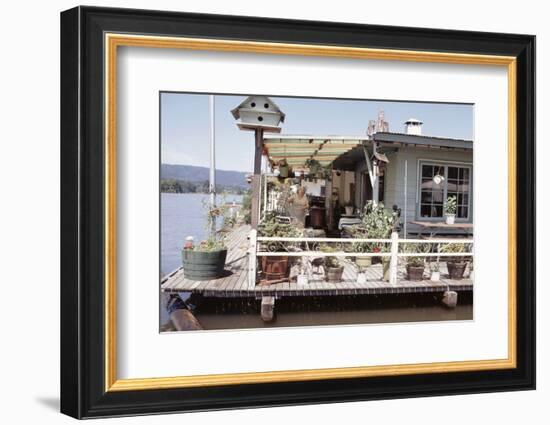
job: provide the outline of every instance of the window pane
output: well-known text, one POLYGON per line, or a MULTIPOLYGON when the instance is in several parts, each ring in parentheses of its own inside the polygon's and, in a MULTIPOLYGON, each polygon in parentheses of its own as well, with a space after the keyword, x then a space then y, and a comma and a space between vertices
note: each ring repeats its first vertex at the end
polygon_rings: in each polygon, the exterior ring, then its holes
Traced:
POLYGON ((448 167, 448 178, 451 179, 458 179, 459 177, 458 168, 456 167, 448 167))
POLYGON ((432 193, 428 191, 422 191, 421 200, 422 203, 431 203, 432 199, 432 193))
POLYGON ((422 204, 421 206, 421 210, 420 212, 422 217, 430 217, 431 215, 431 205, 427 204, 422 204))
POLYGON ((429 165, 423 165, 422 168, 422 177, 427 177, 431 179, 433 176, 433 166, 429 165))
POLYGON ((439 218, 443 217, 443 206, 445 195, 448 197, 455 197, 457 202, 457 217, 463 218, 467 218, 469 212, 470 202, 469 189, 470 170, 464 167, 440 165, 435 165, 421 164, 420 199, 420 216, 427 218, 439 218), (445 176, 447 178, 437 185, 433 178, 437 175, 445 176))

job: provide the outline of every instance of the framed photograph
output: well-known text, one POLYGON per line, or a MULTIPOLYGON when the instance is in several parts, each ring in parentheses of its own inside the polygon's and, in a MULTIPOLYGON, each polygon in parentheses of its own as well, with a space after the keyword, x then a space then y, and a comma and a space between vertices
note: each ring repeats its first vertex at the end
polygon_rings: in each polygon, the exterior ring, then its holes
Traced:
POLYGON ((78 7, 61 13, 61 185, 62 197, 61 366, 61 412, 80 418, 535 389, 535 36, 89 7, 78 7))

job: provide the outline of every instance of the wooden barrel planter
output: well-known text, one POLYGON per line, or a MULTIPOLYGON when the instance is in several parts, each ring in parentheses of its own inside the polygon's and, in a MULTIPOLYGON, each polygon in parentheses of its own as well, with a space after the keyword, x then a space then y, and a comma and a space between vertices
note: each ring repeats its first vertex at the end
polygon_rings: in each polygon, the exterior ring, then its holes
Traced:
POLYGON ((262 271, 264 276, 263 276, 266 281, 271 281, 283 279, 289 276, 289 271, 288 265, 289 261, 289 256, 263 256, 261 260, 262 271))
POLYGON ((196 251, 188 249, 182 250, 182 260, 184 271, 184 275, 186 279, 195 280, 206 280, 215 279, 223 276, 226 257, 227 253, 227 249, 216 251, 196 251))
POLYGON ((424 266, 419 266, 410 264, 406 266, 406 267, 408 278, 408 280, 413 281, 419 281, 423 280, 424 266))
POLYGON ((449 278, 455 280, 460 280, 463 278, 464 272, 466 268, 467 262, 465 261, 456 262, 456 261, 450 262, 452 261, 447 261, 447 267, 449 275, 449 278))

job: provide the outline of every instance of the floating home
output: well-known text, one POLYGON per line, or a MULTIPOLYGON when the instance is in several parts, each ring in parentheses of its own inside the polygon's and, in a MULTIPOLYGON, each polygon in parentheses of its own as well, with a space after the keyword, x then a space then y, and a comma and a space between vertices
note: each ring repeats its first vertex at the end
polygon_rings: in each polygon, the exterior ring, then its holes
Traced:
POLYGON ((444 304, 451 307, 456 305, 458 292, 473 290, 473 239, 472 159, 473 141, 424 135, 422 129, 423 122, 414 117, 405 121, 402 132, 392 132, 382 111, 376 120, 369 121, 364 135, 293 135, 282 132, 286 114, 267 96, 249 96, 231 112, 240 130, 253 132, 250 137, 256 148, 254 172, 250 177, 252 195, 251 224, 238 226, 227 237, 228 252, 224 276, 206 281, 196 281, 185 278, 185 270, 179 268, 163 278, 160 288, 167 293, 196 293, 205 297, 230 298, 253 298, 262 301, 262 318, 267 321, 272 320, 277 298, 291 296, 322 296, 400 294, 428 292, 439 293, 444 304), (281 207, 277 192, 271 189, 272 181, 305 188, 310 206, 304 229, 299 237, 268 237, 258 234, 258 225, 267 214, 281 207), (361 212, 369 201, 376 205, 382 203, 397 214, 399 225, 388 239, 354 238, 345 233, 349 227, 361 224, 361 212), (262 267, 264 257, 290 259, 289 264, 300 263, 302 267, 297 275, 290 272, 277 281, 266 281, 262 267), (453 277, 442 257, 441 246, 451 242, 464 248, 458 252, 444 253, 445 258, 469 258, 469 268, 459 278, 453 277), (420 255, 437 268, 437 280, 426 270, 420 280, 410 280, 405 266, 408 257, 420 255), (321 273, 303 265, 322 264, 327 257, 345 259, 342 276, 337 282, 328 279, 325 270, 321 273), (447 224, 444 218, 444 200, 453 195, 457 201, 455 223, 447 224), (379 244, 385 248, 376 252, 358 252, 350 247, 359 244, 379 244), (369 267, 359 269, 357 260, 364 257, 374 260, 369 267), (407 245, 426 247, 412 255, 403 248, 407 245), (312 162, 324 169, 323 175, 312 176, 312 162), (337 246, 328 253, 318 250, 321 245, 337 246), (269 249, 274 244, 289 247, 282 250, 269 249))

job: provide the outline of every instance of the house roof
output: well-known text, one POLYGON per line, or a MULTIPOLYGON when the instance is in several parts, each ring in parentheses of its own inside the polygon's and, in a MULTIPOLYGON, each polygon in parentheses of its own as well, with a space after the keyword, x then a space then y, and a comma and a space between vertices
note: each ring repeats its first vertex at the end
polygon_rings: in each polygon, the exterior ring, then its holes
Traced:
POLYGON ((467 150, 473 150, 473 140, 438 137, 418 135, 414 135, 402 133, 378 132, 373 135, 373 140, 379 142, 414 146, 429 147, 467 150))
POLYGON ((320 135, 295 135, 282 134, 278 135, 265 135, 263 140, 264 144, 264 151, 272 163, 276 163, 285 158, 289 164, 295 168, 299 169, 307 168, 305 164, 307 160, 314 159, 318 161, 324 166, 329 164, 343 154, 358 146, 362 145, 364 141, 368 140, 367 136, 320 135))
MULTIPOLYGON (((436 149, 471 151, 473 147, 473 141, 471 140, 413 135, 401 133, 378 132, 373 135, 373 140, 378 142, 378 149, 377 154, 384 154, 390 162, 392 160, 385 155, 397 151, 401 146, 409 146, 436 149)), ((365 161, 364 151, 363 146, 357 146, 334 160, 333 165, 335 169, 354 171, 357 163, 365 161)))
POLYGON ((353 164, 359 161, 364 161, 364 155, 363 146, 373 141, 379 142, 379 154, 385 156, 385 152, 390 152, 401 146, 411 146, 431 148, 469 150, 473 148, 472 140, 425 136, 400 133, 380 132, 374 134, 372 140, 367 136, 323 135, 301 135, 283 134, 265 135, 263 140, 264 152, 272 163, 276 163, 283 159, 287 160, 288 164, 297 169, 307 168, 305 164, 308 159, 314 159, 318 161, 324 166, 334 162, 335 168, 344 169, 353 169, 353 164))

